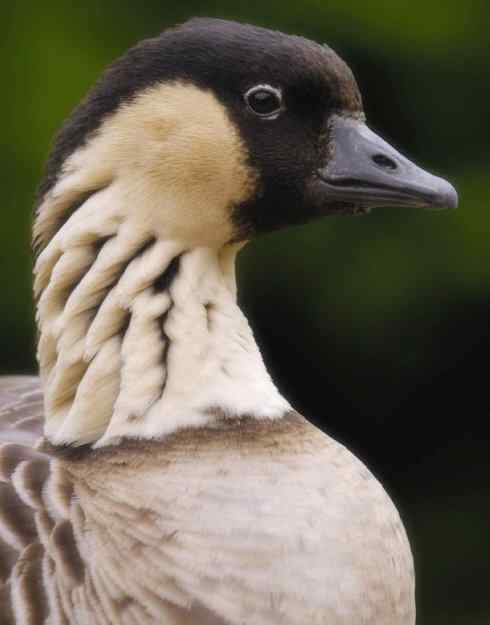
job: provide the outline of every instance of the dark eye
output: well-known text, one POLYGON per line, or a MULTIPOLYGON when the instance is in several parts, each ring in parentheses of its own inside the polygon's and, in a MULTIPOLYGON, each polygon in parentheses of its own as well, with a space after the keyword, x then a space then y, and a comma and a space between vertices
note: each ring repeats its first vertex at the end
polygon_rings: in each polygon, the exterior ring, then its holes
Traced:
POLYGON ((268 85, 257 85, 246 92, 245 96, 245 100, 249 108, 258 116, 271 119, 275 119, 282 110, 282 94, 280 90, 268 85))

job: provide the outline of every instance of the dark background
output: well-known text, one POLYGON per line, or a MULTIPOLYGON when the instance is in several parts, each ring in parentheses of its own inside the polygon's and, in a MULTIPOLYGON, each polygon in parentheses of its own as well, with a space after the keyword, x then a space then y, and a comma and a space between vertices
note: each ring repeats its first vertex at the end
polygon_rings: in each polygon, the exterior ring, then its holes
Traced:
POLYGON ((35 371, 29 237, 32 198, 53 133, 107 63, 139 39, 193 15, 219 16, 254 22, 330 43, 350 64, 358 77, 371 125, 419 163, 449 178, 461 193, 458 211, 437 213, 386 208, 364 218, 333 218, 255 241, 243 252, 239 268, 242 302, 252 321, 266 360, 284 393, 301 411, 360 455, 391 492, 406 522, 416 556, 418 591, 419 625, 488 625, 490 621, 490 465, 486 429, 489 401, 490 294, 489 121, 490 88, 489 1, 377 0, 248 1, 245 9, 226 1, 188 2, 89 0, 79 3, 22 1, 6 3, 0 9, 1 39, 1 177, 0 279, 1 283, 0 372, 35 371))

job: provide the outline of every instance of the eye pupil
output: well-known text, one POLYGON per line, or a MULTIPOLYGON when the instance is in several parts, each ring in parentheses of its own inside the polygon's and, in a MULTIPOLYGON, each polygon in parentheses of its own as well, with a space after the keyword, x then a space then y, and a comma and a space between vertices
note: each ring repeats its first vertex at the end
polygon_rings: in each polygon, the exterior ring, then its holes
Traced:
POLYGON ((245 97, 247 104, 254 113, 260 116, 271 116, 280 112, 282 103, 281 100, 281 95, 279 91, 270 87, 260 87, 260 86, 250 90, 245 97))
POLYGON ((275 109, 277 104, 273 95, 267 92, 263 91, 259 91, 252 95, 250 101, 251 106, 256 112, 260 113, 265 114, 269 113, 275 109))

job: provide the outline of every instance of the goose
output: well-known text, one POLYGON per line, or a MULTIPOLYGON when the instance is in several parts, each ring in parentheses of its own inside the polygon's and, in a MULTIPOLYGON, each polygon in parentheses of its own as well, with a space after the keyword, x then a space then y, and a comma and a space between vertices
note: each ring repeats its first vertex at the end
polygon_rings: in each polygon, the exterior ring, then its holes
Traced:
POLYGON ((417 167, 366 126, 360 92, 350 69, 332 49, 301 37, 219 19, 195 18, 136 45, 109 67, 58 132, 40 185, 33 229, 35 256, 34 277, 40 377, 13 376, 0 378, 0 612, 2 625, 413 625, 415 620, 413 557, 401 519, 384 488, 358 458, 295 411, 273 383, 236 296, 235 259, 245 242, 261 234, 331 215, 365 213, 376 206, 456 207, 457 193, 449 183, 417 167))

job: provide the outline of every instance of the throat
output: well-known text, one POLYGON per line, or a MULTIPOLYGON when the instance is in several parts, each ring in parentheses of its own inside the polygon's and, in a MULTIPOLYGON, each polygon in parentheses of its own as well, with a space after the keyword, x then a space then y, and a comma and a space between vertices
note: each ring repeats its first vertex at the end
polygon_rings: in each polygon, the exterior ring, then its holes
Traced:
POLYGON ((42 294, 39 300, 38 319, 40 330, 39 357, 45 392, 46 436, 54 445, 113 444, 126 437, 157 439, 186 427, 197 427, 212 423, 217 415, 232 419, 246 416, 261 419, 281 419, 291 408, 277 390, 266 369, 246 318, 236 303, 235 262, 238 247, 231 245, 218 249, 207 247, 188 248, 175 242, 141 236, 136 241, 130 228, 126 233, 120 228, 117 234, 91 243, 86 250, 82 244, 43 252, 37 266, 38 287, 42 294))

